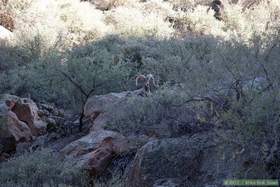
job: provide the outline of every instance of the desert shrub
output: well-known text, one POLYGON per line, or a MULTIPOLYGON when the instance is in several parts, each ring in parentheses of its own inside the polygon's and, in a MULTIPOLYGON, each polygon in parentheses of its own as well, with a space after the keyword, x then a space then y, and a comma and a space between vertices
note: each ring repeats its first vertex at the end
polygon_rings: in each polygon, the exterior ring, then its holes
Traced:
POLYGON ((226 40, 232 40, 230 39, 238 40, 241 42, 249 43, 256 33, 260 36, 266 33, 271 32, 275 32, 274 27, 280 24, 275 22, 275 18, 279 13, 279 1, 272 1, 269 3, 266 1, 260 1, 260 3, 255 3, 253 8, 244 8, 243 4, 241 3, 234 4, 225 2, 225 10, 224 21, 219 21, 213 18, 214 11, 210 10, 207 12, 208 8, 207 4, 201 3, 196 2, 193 8, 189 8, 183 12, 178 11, 174 14, 173 19, 175 22, 174 28, 175 27, 179 35, 187 35, 192 33, 206 35, 213 35, 217 37, 220 37, 226 40))
POLYGON ((119 7, 107 15, 106 19, 106 23, 113 25, 115 33, 118 34, 126 36, 147 37, 152 37, 163 38, 170 37, 173 31, 171 27, 169 26, 170 24, 164 20, 165 18, 153 13, 144 13, 142 9, 132 7, 132 8, 123 7, 119 7))
POLYGON ((65 160, 57 153, 49 149, 41 149, 34 152, 27 152, 21 155, 16 156, 10 159, 6 162, 2 162, 0 165, 0 186, 20 186, 24 187, 51 186, 85 186, 94 186, 99 187, 112 186, 121 187, 125 185, 125 181, 123 177, 118 173, 113 173, 111 177, 104 180, 98 178, 90 177, 85 171, 78 167, 74 166, 72 162, 69 158, 65 160))
MULTIPOLYGON (((117 47, 112 45, 108 45, 110 41, 114 40, 113 37, 106 40, 74 48, 68 52, 62 53, 56 50, 48 50, 48 53, 40 51, 40 42, 33 44, 27 44, 22 49, 24 53, 30 61, 24 64, 20 65, 20 59, 15 57, 14 68, 6 69, 0 76, 1 77, 0 81, 1 83, 0 88, 1 92, 7 92, 22 96, 26 96, 30 94, 35 101, 46 101, 58 104, 62 106, 78 109, 88 96, 92 94, 101 94, 113 91, 121 91, 125 86, 126 82, 129 78, 128 74, 130 69, 123 64, 124 63, 117 64, 113 62, 114 54, 110 51, 117 47)), ((12 61, 12 57, 6 57, 11 61, 12 61)), ((7 63, 7 65, 12 66, 12 63, 7 63)))
POLYGON ((96 7, 96 8, 101 10, 106 11, 110 10, 119 6, 130 5, 138 2, 138 0, 110 0, 100 1, 96 0, 98 1, 86 0, 81 0, 83 1, 87 1, 93 3, 96 7))
POLYGON ((116 106, 109 107, 110 116, 110 122, 105 127, 109 129, 118 131, 124 134, 150 134, 149 130, 155 127, 160 128, 163 122, 166 124, 172 121, 174 122, 174 119, 178 119, 182 118, 182 114, 187 116, 190 111, 188 107, 174 107, 178 104, 180 104, 188 98, 183 92, 179 93, 176 89, 172 90, 164 89, 156 92, 153 96, 149 97, 133 97, 129 98, 125 104, 118 105, 118 111, 114 110, 116 106))
POLYGON ((100 177, 94 180, 94 187, 109 187, 107 186, 114 187, 125 187, 126 183, 126 180, 124 176, 119 173, 115 172, 114 172, 111 174, 113 175, 108 178, 103 176, 103 180, 102 177, 100 177))
POLYGON ((27 89, 36 100, 42 99, 51 101, 60 100, 59 97, 63 98, 66 104, 75 100, 81 96, 80 90, 66 77, 60 72, 64 72, 79 84, 82 88, 88 92, 97 85, 102 84, 99 88, 94 91, 94 94, 101 94, 113 91, 118 91, 130 89, 134 89, 133 81, 136 74, 143 73, 145 74, 152 73, 160 84, 170 82, 184 84, 187 92, 193 95, 202 95, 217 89, 225 90, 231 86, 236 79, 243 80, 242 84, 255 78, 265 76, 262 70, 262 64, 265 63, 264 56, 268 53, 278 58, 276 53, 277 49, 269 50, 274 44, 270 44, 274 39, 260 40, 267 42, 262 42, 257 38, 251 42, 255 42, 254 48, 238 42, 223 42, 220 38, 208 37, 179 40, 174 39, 162 40, 139 38, 123 38, 111 36, 98 41, 74 48, 65 54, 55 50, 45 52, 41 52, 40 47, 40 42, 36 42, 24 45, 29 47, 25 47, 20 50, 19 60, 15 55, 7 57, 7 63, 13 67, 20 62, 28 66, 19 66, 15 69, 1 75, 3 83, 1 86, 3 89, 16 94, 24 93, 27 89), (12 89, 4 89, 12 86, 12 89), (266 52, 263 47, 267 48, 266 52), (257 52, 260 56, 256 56, 257 52), (20 59, 24 59, 25 63, 20 59), (61 87, 62 83, 65 87, 61 87))
MULTIPOLYGON (((25 4, 21 1, 16 3, 12 1, 8 3, 7 8, 5 8, 13 12, 19 11, 21 14, 14 13, 14 16, 16 28, 14 32, 15 36, 16 44, 21 44, 23 39, 28 40, 32 40, 35 36, 40 35, 44 45, 48 48, 51 48, 55 46, 59 43, 60 48, 64 49, 81 44, 82 43, 94 41, 101 38, 106 34, 127 34, 132 35, 138 33, 141 35, 146 35, 169 36, 172 30, 169 26, 169 24, 164 22, 164 17, 153 14, 148 11, 146 13, 143 7, 136 3, 138 8, 133 5, 125 11, 120 13, 120 11, 127 8, 123 6, 115 9, 104 15, 100 10, 96 10, 94 6, 87 2, 80 2, 79 0, 55 1, 56 0, 45 2, 46 1, 34 0, 25 4), (144 20, 136 26, 135 24, 140 20, 144 20), (135 16, 129 18, 130 14, 135 16)), ((127 3, 126 2, 118 1, 113 2, 121 6, 127 3)))
POLYGON ((45 57, 44 54, 41 50, 40 42, 35 42, 30 44, 26 44, 25 47, 6 48, 6 52, 7 50, 9 56, 3 55, 3 64, 6 60, 10 65, 14 64, 14 68, 9 68, 2 72, 0 76, 1 88, 1 92, 8 92, 13 94, 17 94, 22 96, 26 96, 29 94, 34 95, 34 99, 43 99, 51 98, 52 93, 48 91, 48 87, 53 88, 50 83, 52 78, 58 78, 55 75, 55 68, 60 66, 56 66, 57 64, 58 58, 56 54, 49 51, 45 57), (47 79, 47 76, 50 76, 50 79, 47 79), (53 61, 55 63, 49 63, 53 61))
POLYGON ((206 1, 177 0, 171 1, 148 1, 144 2, 126 1, 113 1, 114 8, 103 13, 88 2, 82 2, 78 0, 58 1, 54 0, 46 2, 41 0, 27 1, 16 1, 10 0, 4 8, 12 16, 15 23, 15 43, 21 44, 22 39, 30 40, 38 35, 42 36, 41 40, 46 48, 58 47, 64 49, 88 42, 96 41, 109 34, 116 34, 124 36, 136 36, 140 37, 147 36, 152 36, 158 38, 169 38, 175 35, 174 28, 177 30, 176 36, 185 36, 191 34, 202 34, 217 36, 229 40, 233 38, 248 43, 256 32, 261 36, 265 33, 271 33, 275 32, 275 25, 279 25, 278 17, 279 11, 279 1, 275 0, 268 2, 264 1, 254 4, 254 8, 244 9, 242 4, 225 3, 225 11, 226 17, 225 21, 219 21, 213 18, 213 11, 211 10, 207 13, 208 6, 206 1), (171 16, 174 21, 173 25, 167 21, 171 16), (179 8, 172 9, 172 5, 179 8), (174 26, 179 23, 180 26, 174 26))
POLYGON ((79 0, 57 1, 54 0, 50 1, 33 0, 35 1, 9 1, 6 9, 12 13, 15 23, 15 28, 14 32, 15 38, 15 44, 17 45, 22 43, 22 39, 31 40, 38 35, 40 35, 44 45, 47 49, 50 48, 57 47, 59 41, 59 48, 64 50, 72 46, 88 41, 92 41, 103 36, 107 32, 109 27, 106 26, 102 20, 103 16, 101 11, 95 9, 94 6, 86 2, 80 2, 79 0))
POLYGON ((20 51, 15 48, 11 47, 10 47, 4 46, 6 47, 0 47, 0 62, 1 60, 0 67, 0 72, 6 71, 16 67, 18 61, 24 61, 21 56, 20 53, 20 51))
POLYGON ((274 135, 280 130, 279 127, 277 113, 279 113, 279 108, 277 104, 279 98, 278 94, 271 90, 270 92, 263 94, 249 103, 244 103, 235 101, 231 105, 230 109, 222 114, 221 118, 224 124, 229 125, 228 127, 235 129, 236 136, 239 137, 240 144, 252 144, 257 143, 261 144, 263 142, 274 139, 279 139, 279 137, 274 135))
POLYGON ((6 0, 5 4, 5 8, 6 8, 14 14, 17 14, 26 9, 30 6, 33 1, 34 0, 6 0))
POLYGON ((68 47, 72 42, 74 45, 78 45, 80 43, 95 41, 97 39, 99 39, 110 31, 110 27, 104 23, 104 16, 101 11, 97 10, 90 4, 85 2, 81 3, 82 2, 75 0, 76 1, 71 0, 73 1, 59 2, 60 9, 58 10, 61 14, 60 17, 63 23, 61 24, 65 27, 64 29, 67 35, 65 39, 69 42, 68 47))
MULTIPOLYGON (((181 86, 180 90, 186 95, 186 100, 191 98, 202 97, 210 97, 216 102, 221 102, 227 105, 222 111, 219 109, 219 115, 232 115, 232 121, 228 121, 223 123, 235 126, 239 130, 250 128, 244 132, 261 133, 267 126, 267 131, 271 130, 267 125, 257 127, 257 124, 254 131, 254 125, 249 116, 253 117, 257 116, 246 112, 256 112, 256 103, 261 104, 260 108, 266 108, 272 103, 268 98, 275 98, 274 94, 278 92, 278 76, 277 71, 279 55, 277 55, 278 48, 277 41, 277 36, 268 40, 259 40, 257 35, 252 46, 236 41, 231 41, 225 42, 217 38, 209 37, 188 39, 179 41, 175 40, 155 41, 136 40, 138 45, 134 45, 130 50, 125 50, 121 60, 126 60, 130 61, 137 51, 141 58, 143 64, 139 72, 154 74, 158 82, 162 85, 168 85, 177 84, 181 86), (241 111, 244 110, 244 121, 240 122, 241 117, 237 115, 236 111, 241 111), (273 83, 273 91, 266 93, 270 88, 273 83), (228 110, 228 106, 234 110, 228 110), (247 127, 242 127, 243 124, 247 127), (134 55, 127 55, 126 53, 134 55)), ((149 98, 137 98, 122 111, 129 111, 122 114, 118 113, 115 118, 118 125, 111 124, 112 127, 125 132, 130 125, 137 129, 142 130, 153 124, 158 124, 158 120, 163 119, 167 115, 163 115, 167 109, 158 105, 159 101, 154 97, 149 98)), ((254 135, 246 135, 243 133, 245 138, 253 139, 254 135)), ((256 121, 263 121, 265 125, 271 122, 264 122, 264 117, 256 121)), ((264 136, 260 135, 260 140, 264 136)), ((169 100, 165 98, 161 100, 169 100)))
POLYGON ((70 56, 66 66, 62 66, 63 70, 69 75, 71 76, 73 80, 79 84, 81 88, 77 88, 72 82, 66 79, 65 88, 71 89, 71 94, 69 100, 78 102, 78 103, 85 102, 85 98, 92 94, 102 94, 107 93, 113 91, 119 91, 123 89, 122 86, 126 81, 128 77, 128 72, 126 68, 121 64, 113 64, 113 57, 106 48, 99 48, 98 46, 103 44, 97 44, 97 46, 87 46, 83 49, 75 52, 70 56), (83 95, 81 98, 81 90, 83 95), (85 56, 84 52, 88 53, 85 56), (76 99, 72 100, 74 96, 76 99), (79 101, 78 98, 82 99, 79 101), (90 95, 86 96, 88 94, 90 95))
POLYGON ((211 3, 211 0, 205 0, 207 1, 203 0, 172 0, 170 1, 171 3, 174 7, 174 9, 178 10, 187 11, 194 8, 198 5, 207 5, 211 3))
POLYGON ((42 150, 31 153, 26 153, 23 155, 15 157, 4 163, 1 163, 0 168, 0 176, 1 186, 41 186, 45 185, 50 186, 55 186, 59 184, 63 185, 70 184, 79 186, 81 185, 85 185, 86 174, 77 168, 73 167, 70 163, 67 163, 57 157, 59 156, 47 149, 42 150))

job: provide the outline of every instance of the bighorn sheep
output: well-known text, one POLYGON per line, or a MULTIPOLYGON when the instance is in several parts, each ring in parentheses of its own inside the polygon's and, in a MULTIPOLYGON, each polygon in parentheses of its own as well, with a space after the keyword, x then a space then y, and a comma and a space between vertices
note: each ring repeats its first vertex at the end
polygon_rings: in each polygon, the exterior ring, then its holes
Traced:
POLYGON ((208 9, 207 11, 208 13, 211 8, 215 13, 214 16, 217 20, 222 21, 223 19, 224 10, 224 6, 222 0, 213 0, 210 4, 208 9))
POLYGON ((147 93, 151 93, 151 89, 153 85, 153 87, 158 87, 155 81, 155 79, 153 75, 151 74, 147 74, 146 76, 142 74, 141 74, 137 76, 136 77, 136 87, 138 87, 139 86, 139 82, 142 81, 143 83, 142 87, 145 92, 147 93))

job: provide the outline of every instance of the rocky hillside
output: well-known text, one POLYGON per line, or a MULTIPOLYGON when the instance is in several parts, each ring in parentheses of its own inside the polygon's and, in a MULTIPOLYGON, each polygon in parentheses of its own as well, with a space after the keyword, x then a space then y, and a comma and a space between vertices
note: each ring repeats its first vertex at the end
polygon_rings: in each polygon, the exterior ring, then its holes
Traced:
POLYGON ((214 0, 75 0, 0 0, 0 186, 83 186, 108 187, 221 187, 226 179, 280 179, 280 117, 280 77, 278 72, 280 56, 280 1, 276 0, 214 0))

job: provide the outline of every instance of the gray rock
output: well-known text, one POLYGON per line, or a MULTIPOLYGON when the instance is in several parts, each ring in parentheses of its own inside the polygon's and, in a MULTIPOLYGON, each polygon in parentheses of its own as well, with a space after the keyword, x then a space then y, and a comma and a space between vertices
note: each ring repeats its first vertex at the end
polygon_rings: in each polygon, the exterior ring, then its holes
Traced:
MULTIPOLYGON (((98 130, 100 131, 95 131, 91 132, 87 135, 69 144, 64 148, 61 151, 62 154, 69 157, 78 157, 82 155, 86 154, 94 150, 105 140, 109 138, 112 138, 117 144, 117 142, 124 146, 125 138, 120 134, 116 132, 104 130, 98 130)), ((120 149, 124 149, 126 148, 120 147, 118 148, 120 149)))
POLYGON ((128 187, 138 187, 165 186, 170 184, 170 186, 190 187, 200 187, 206 185, 212 185, 221 186, 224 179, 231 178, 241 178, 245 176, 248 178, 260 178, 268 177, 264 164, 258 160, 256 155, 252 154, 256 152, 256 150, 252 151, 250 147, 246 148, 242 148, 234 144, 225 143, 225 140, 218 135, 219 133, 211 132, 198 133, 191 136, 186 136, 179 138, 173 138, 150 141, 139 150, 134 160, 129 172, 127 183, 128 187))
POLYGON ((128 151, 129 147, 128 148, 128 143, 124 136, 116 132, 103 130, 94 131, 87 135, 71 143, 61 150, 61 153, 66 159, 71 160, 76 167, 86 170, 92 175, 98 175, 102 173, 107 167, 115 156, 128 151))

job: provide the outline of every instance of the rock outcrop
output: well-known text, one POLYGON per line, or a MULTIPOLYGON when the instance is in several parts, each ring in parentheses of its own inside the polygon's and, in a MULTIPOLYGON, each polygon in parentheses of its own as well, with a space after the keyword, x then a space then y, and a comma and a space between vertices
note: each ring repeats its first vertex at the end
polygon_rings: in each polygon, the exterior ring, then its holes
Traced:
MULTIPOLYGON (((16 146, 18 142, 26 141, 30 141, 33 137, 31 131, 28 126, 24 122, 20 121, 14 113, 10 111, 5 112, 1 111, 3 112, 0 112, 0 154, 3 153, 12 153, 16 150, 16 146)), ((3 106, 0 106, 1 110, 3 109, 3 106)))
POLYGON ((142 89, 134 91, 129 91, 118 93, 110 93, 105 95, 95 96, 90 97, 87 101, 84 107, 84 115, 90 122, 92 127, 90 131, 103 129, 106 124, 110 119, 109 108, 113 106, 120 108, 121 105, 125 105, 128 98, 141 95, 143 91, 142 89))
POLYGON ((18 99, 15 105, 12 109, 12 111, 16 114, 19 119, 19 120, 24 122, 28 125, 31 130, 31 131, 34 136, 38 136, 44 134, 46 130, 46 123, 41 120, 38 115, 38 108, 35 102, 34 103, 31 99, 25 98, 23 99, 18 99))
POLYGON ((77 157, 83 155, 92 151, 96 149, 104 141, 109 138, 116 142, 121 142, 125 139, 123 136, 116 132, 104 130, 98 130, 100 131, 95 131, 91 132, 87 135, 71 143, 61 150, 61 152, 64 156, 65 155, 72 157, 77 157))
POLYGON ((128 186, 133 187, 171 186, 182 187, 200 187, 209 185, 222 186, 223 180, 228 179, 244 177, 245 172, 246 174, 246 178, 264 178, 268 176, 264 166, 257 158, 253 151, 248 148, 243 148, 236 145, 228 144, 223 140, 215 132, 206 132, 204 133, 199 133, 192 136, 183 137, 150 141, 139 150, 132 165, 128 179, 128 186))
POLYGON ((16 149, 17 143, 22 142, 29 142, 33 140, 37 136, 45 133, 45 123, 39 119, 37 111, 37 107, 35 103, 30 99, 25 99, 10 95, 6 94, 6 95, 0 95, 0 153, 13 153, 16 149))

